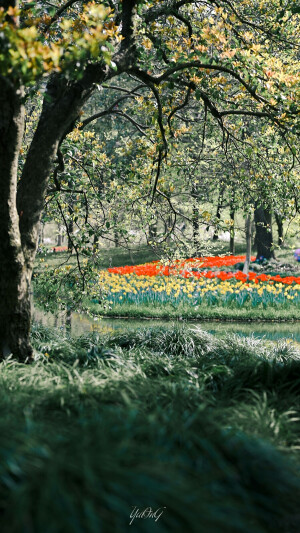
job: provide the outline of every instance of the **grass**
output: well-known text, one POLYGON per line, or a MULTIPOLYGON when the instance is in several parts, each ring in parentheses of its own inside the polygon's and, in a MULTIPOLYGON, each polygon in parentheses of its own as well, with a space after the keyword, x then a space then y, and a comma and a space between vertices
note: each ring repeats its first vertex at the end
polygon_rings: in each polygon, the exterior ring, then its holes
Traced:
POLYGON ((267 344, 253 338, 243 339, 233 335, 219 340, 195 327, 171 325, 167 328, 155 327, 102 337, 95 335, 78 338, 62 337, 61 333, 35 326, 31 336, 38 360, 29 367, 9 360, 1 363, 0 407, 2 415, 0 422, 0 533, 29 532, 137 532, 201 531, 208 533, 267 533, 277 531, 297 533, 300 527, 297 517, 291 520, 297 509, 300 493, 299 460, 299 440, 300 352, 289 343, 267 344), (130 515, 134 506, 165 509, 159 521, 138 519, 129 527, 130 515))
MULTIPOLYGON (((139 246, 134 246, 129 250, 122 247, 101 249, 97 263, 99 268, 119 267, 128 264, 132 265, 153 261, 159 259, 150 246, 145 245, 141 245, 139 246)), ((66 262, 71 265, 76 265, 77 263, 76 255, 65 252, 52 253, 52 251, 46 252, 48 253, 37 254, 36 265, 36 270, 39 269, 39 259, 44 257, 50 268, 51 267, 57 267, 66 262)), ((81 260, 85 257, 82 253, 81 255, 81 260)))
POLYGON ((239 308, 219 306, 205 306, 193 307, 189 305, 180 304, 176 307, 170 304, 156 305, 115 304, 111 309, 108 305, 101 305, 85 299, 84 308, 95 315, 111 317, 152 318, 168 319, 199 320, 204 320, 217 319, 227 321, 283 321, 300 320, 300 308, 297 306, 281 307, 253 308, 249 307, 239 308))
MULTIPOLYGON (((159 259, 159 251, 157 255, 152 248, 144 244, 139 245, 133 245, 128 249, 124 247, 108 248, 100 249, 98 264, 99 268, 119 267, 126 265, 135 265, 153 261, 159 259)), ((72 256, 66 252, 52 253, 52 247, 47 253, 37 254, 36 269, 39 265, 39 260, 41 257, 45 258, 50 267, 56 267, 65 262, 76 265, 76 256, 73 252, 72 256)), ((288 248, 284 248, 275 250, 275 256, 280 261, 295 264, 293 254, 294 247, 288 248)), ((222 241, 210 242, 210 250, 213 255, 229 254, 229 243, 222 241)), ((235 255, 246 254, 246 246, 244 242, 236 242, 235 255)))

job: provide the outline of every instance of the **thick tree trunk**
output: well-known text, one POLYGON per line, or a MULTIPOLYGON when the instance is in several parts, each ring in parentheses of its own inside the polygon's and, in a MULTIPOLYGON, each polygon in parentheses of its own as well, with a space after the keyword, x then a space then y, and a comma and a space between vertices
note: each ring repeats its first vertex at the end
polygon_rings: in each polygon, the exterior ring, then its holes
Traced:
MULTIPOLYGON (((107 67, 103 61, 88 63, 79 81, 72 81, 59 74, 52 75, 47 85, 47 91, 38 125, 28 152, 17 190, 17 179, 18 157, 22 139, 24 120, 24 111, 21 99, 23 95, 17 84, 13 87, 13 82, 0 75, 0 357, 12 353, 20 360, 25 361, 32 353, 29 340, 30 322, 30 282, 37 247, 39 224, 49 179, 57 153, 57 149, 67 133, 72 130, 83 106, 91 95, 96 84, 100 84, 121 72, 129 69, 135 58, 133 17, 134 19, 136 0, 123 1, 122 19, 122 32, 124 37, 118 59, 118 72, 107 67)), ((0 0, 0 7, 17 6, 17 0, 0 0)), ((12 22, 18 24, 17 20, 12 22)))
POLYGON ((255 243, 257 254, 257 259, 263 258, 268 259, 274 258, 273 244, 272 225, 272 217, 271 212, 265 209, 261 206, 257 206, 254 212, 255 228, 256 228, 255 243))
POLYGON ((67 88, 64 80, 58 80, 55 75, 48 85, 48 96, 45 101, 41 117, 27 156, 20 181, 17 188, 17 179, 18 157, 22 139, 24 120, 24 111, 21 101, 22 92, 1 79, 0 95, 0 245, 0 353, 2 357, 11 353, 22 362, 33 355, 29 338, 31 317, 30 300, 30 285, 38 238, 39 224, 49 177, 59 144, 66 131, 75 120, 85 100, 85 86, 67 88))
POLYGON ((22 103, 22 89, 16 90, 12 88, 9 82, 1 79, 0 88, 0 217, 0 359, 12 353, 22 361, 31 356, 32 350, 29 342, 30 318, 30 289, 31 271, 27 269, 21 245, 21 237, 19 229, 19 217, 16 206, 18 158, 24 129, 24 109, 22 103))
POLYGON ((30 344, 29 337, 31 322, 31 311, 30 292, 31 272, 25 268, 24 263, 19 263, 15 258, 12 260, 1 262, 1 269, 0 274, 1 278, 0 289, 0 337, 1 341, 0 346, 0 358, 13 354, 18 360, 23 362, 32 358, 32 348, 30 344))

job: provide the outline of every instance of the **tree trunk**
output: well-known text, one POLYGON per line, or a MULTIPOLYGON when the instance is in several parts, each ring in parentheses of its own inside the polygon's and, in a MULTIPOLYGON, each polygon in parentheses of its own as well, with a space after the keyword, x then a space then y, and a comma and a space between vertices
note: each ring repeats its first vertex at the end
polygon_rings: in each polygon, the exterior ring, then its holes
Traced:
POLYGON ((70 333, 71 333, 72 327, 72 312, 70 308, 68 306, 66 313, 66 318, 65 323, 66 331, 70 333))
POLYGON ((95 252, 98 249, 99 245, 99 237, 98 233, 94 233, 93 242, 93 248, 95 252))
POLYGON ((233 207, 234 206, 230 206, 230 254, 234 255, 235 253, 235 211, 233 207))
POLYGON ((198 255, 199 247, 200 243, 199 228, 200 227, 199 222, 199 214, 198 195, 198 191, 197 186, 193 183, 192 188, 191 195, 193 200, 192 209, 192 218, 193 238, 194 256, 197 257, 198 255))
POLYGON ((199 215, 197 206, 194 203, 193 208, 192 220, 193 232, 193 244, 195 249, 195 253, 197 256, 197 252, 199 247, 199 215))
POLYGON ((114 244, 115 248, 118 248, 120 244, 119 243, 119 235, 117 231, 114 231, 114 244))
POLYGON ((272 227, 272 219, 271 212, 265 209, 261 206, 257 206, 254 212, 255 228, 256 228, 255 243, 257 254, 257 259, 263 258, 268 260, 274 257, 274 252, 272 248, 273 244, 272 227))
POLYGON ((29 339, 31 320, 30 287, 32 272, 37 246, 39 225, 49 178, 60 141, 76 118, 85 100, 85 85, 81 85, 79 90, 76 83, 66 90, 67 81, 57 79, 56 75, 50 79, 42 113, 28 153, 16 194, 18 156, 22 139, 24 119, 24 110, 17 97, 18 91, 14 88, 9 95, 0 86, 0 166, 1 177, 0 194, 0 226, 1 230, 0 241, 0 337, 1 341, 0 348, 2 357, 12 353, 20 362, 32 357, 32 350, 29 339))
POLYGON ((57 245, 58 247, 62 246, 62 241, 63 243, 62 238, 63 238, 62 231, 62 226, 60 223, 58 226, 57 241, 57 245))
POLYGON ((39 229, 38 239, 38 243, 39 245, 43 245, 44 241, 44 233, 45 225, 43 221, 41 221, 39 229))
POLYGON ((156 241, 158 225, 158 220, 153 220, 149 225, 148 240, 151 244, 156 241))
POLYGON ((118 220, 116 215, 113 215, 113 226, 114 244, 115 248, 118 248, 120 244, 120 235, 119 233, 117 223, 118 225, 118 220))
MULTIPOLYGON (((217 209, 216 214, 217 223, 219 226, 219 224, 221 217, 221 211, 223 199, 223 193, 224 189, 222 189, 219 194, 218 201, 217 209)), ((219 236, 218 237, 219 230, 218 226, 216 227, 215 228, 214 233, 212 239, 214 241, 218 240, 219 236)))
MULTIPOLYGON (((70 219, 67 225, 68 243, 68 253, 72 253, 73 249, 73 239, 74 227, 74 223, 72 218, 70 218, 70 219)), ((71 217, 72 217, 73 213, 69 206, 69 212, 71 217)))
MULTIPOLYGON (((33 355, 29 340, 30 324, 30 283, 37 246, 39 225, 49 180, 59 145, 73 127, 79 117, 83 106, 90 97, 95 87, 130 68, 135 61, 134 28, 133 20, 135 14, 136 0, 123 2, 122 19, 122 29, 123 39, 118 59, 118 70, 109 67, 101 60, 86 65, 79 80, 72 81, 57 73, 51 75, 48 82, 41 115, 31 143, 17 188, 18 160, 24 126, 24 109, 22 103, 23 92, 15 78, 0 76, 0 257, 0 357, 12 353, 22 362, 33 355)), ((17 0, 0 0, 0 7, 17 6, 17 0)), ((12 18, 12 23, 17 25, 19 20, 12 18)))
POLYGON ((73 249, 73 241, 72 237, 74 229, 73 219, 68 222, 68 244, 67 249, 68 247, 68 253, 72 253, 73 249))
POLYGON ((284 240, 283 225, 283 218, 282 216, 275 213, 275 218, 277 226, 278 232, 278 244, 281 248, 284 244, 284 240))
POLYGON ((32 350, 29 340, 31 310, 30 299, 30 289, 31 271, 27 269, 21 245, 21 237, 19 227, 19 217, 16 206, 18 159, 24 128, 24 108, 22 102, 23 91, 20 87, 17 92, 8 82, 2 78, 0 84, 0 173, 1 177, 0 184, 0 358, 13 354, 22 361, 32 356, 32 350))
POLYGON ((248 275, 249 273, 249 268, 251 260, 251 218, 250 214, 248 214, 246 220, 245 228, 246 236, 246 257, 243 269, 243 273, 248 275))
POLYGON ((166 239, 165 237, 165 241, 169 246, 171 242, 171 231, 173 223, 172 217, 171 214, 169 214, 164 222, 165 231, 166 239))

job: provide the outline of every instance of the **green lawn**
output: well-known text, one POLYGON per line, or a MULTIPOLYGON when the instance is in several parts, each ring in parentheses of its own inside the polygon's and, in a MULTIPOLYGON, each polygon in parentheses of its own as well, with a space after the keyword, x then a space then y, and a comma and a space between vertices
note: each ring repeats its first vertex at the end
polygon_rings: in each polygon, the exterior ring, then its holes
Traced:
POLYGON ((298 533, 300 525, 295 517, 300 497, 299 457, 300 353, 290 344, 266 344, 253 338, 243 339, 234 336, 218 339, 198 329, 170 325, 170 327, 129 331, 109 337, 62 338, 61 333, 34 326, 32 337, 38 360, 29 367, 9 360, 1 363, 0 418, 0 533, 38 532, 49 533, 149 532, 262 533, 298 533), (159 521, 138 519, 129 527, 130 515, 134 507, 164 510, 159 521))
MULTIPOLYGON (((139 264, 156 260, 158 259, 158 257, 151 248, 145 245, 135 246, 129 251, 124 247, 103 249, 100 251, 98 263, 99 268, 119 267, 128 264, 139 264)), ((56 267, 63 263, 74 265, 76 265, 77 261, 76 254, 70 254, 66 252, 60 252, 54 253, 50 251, 42 254, 37 254, 36 263, 36 269, 39 269, 41 257, 45 260, 50 267, 56 267)), ((81 261, 86 256, 80 255, 81 261)))
POLYGON ((85 300, 83 308, 95 315, 115 317, 148 318, 195 320, 206 320, 215 319, 227 321, 300 321, 300 310, 299 306, 282 307, 252 308, 251 307, 239 308, 215 306, 200 306, 196 309, 188 305, 181 304, 176 307, 167 304, 163 306, 126 304, 117 304, 112 307, 98 304, 85 300))
MULTIPOLYGON (((144 245, 132 245, 130 250, 124 247, 112 248, 104 248, 100 250, 99 257, 99 268, 119 267, 120 266, 141 264, 159 259, 159 252, 155 252, 150 246, 144 245)), ((59 266, 61 263, 76 264, 76 254, 69 254, 65 252, 52 253, 50 247, 49 252, 37 255, 36 264, 36 268, 38 268, 40 258, 43 257, 50 266, 59 266)), ((287 262, 295 264, 293 253, 294 247, 288 247, 275 250, 276 259, 280 261, 287 262)), ((210 242, 211 253, 215 255, 229 254, 229 243, 221 241, 210 242)), ((241 255, 246 253, 246 247, 244 242, 238 242, 236 245, 235 255, 241 255)), ((252 254, 255 255, 255 250, 252 254)))

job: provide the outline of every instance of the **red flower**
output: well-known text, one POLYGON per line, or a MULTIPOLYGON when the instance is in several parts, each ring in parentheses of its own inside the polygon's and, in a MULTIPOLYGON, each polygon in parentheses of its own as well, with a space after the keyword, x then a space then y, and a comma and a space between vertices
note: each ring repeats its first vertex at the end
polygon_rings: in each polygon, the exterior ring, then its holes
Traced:
MULTIPOLYGON (((231 272, 204 270, 209 268, 218 267, 231 266, 237 263, 245 261, 245 255, 239 256, 223 256, 191 258, 182 261, 176 260, 170 265, 164 265, 157 260, 152 262, 140 265, 109 268, 108 272, 123 275, 135 273, 138 276, 171 276, 178 275, 187 278, 194 277, 199 279, 202 277, 209 279, 217 278, 223 281, 233 279, 233 278, 244 283, 248 281, 253 281, 257 283, 260 281, 265 282, 269 281, 270 283, 279 282, 287 284, 300 283, 300 277, 295 277, 291 276, 283 278, 279 276, 271 276, 264 274, 257 275, 253 271, 246 275, 239 271, 235 273, 231 272)), ((65 247, 58 247, 62 249, 68 249, 65 247)), ((256 257, 251 257, 252 262, 256 257)))

